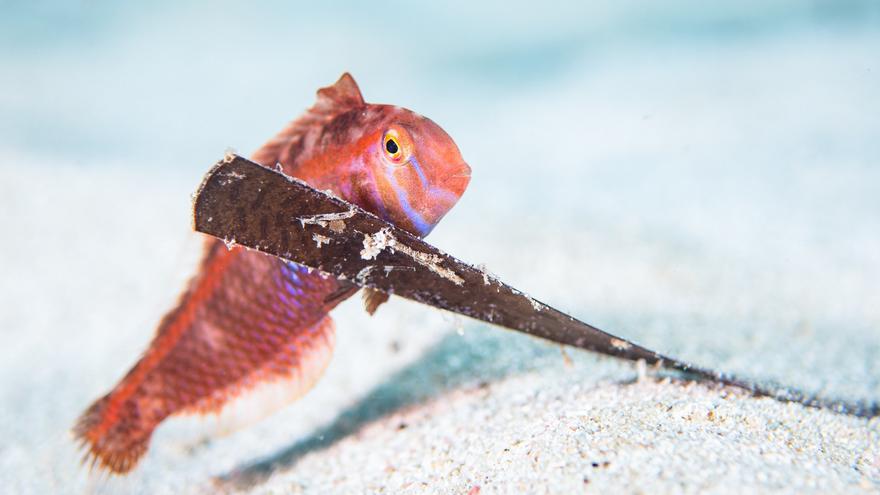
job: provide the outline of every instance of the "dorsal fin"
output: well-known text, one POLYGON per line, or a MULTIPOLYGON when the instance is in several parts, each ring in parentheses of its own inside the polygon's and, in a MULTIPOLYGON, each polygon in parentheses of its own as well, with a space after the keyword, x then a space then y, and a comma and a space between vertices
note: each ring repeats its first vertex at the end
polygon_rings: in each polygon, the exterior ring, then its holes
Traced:
POLYGON ((365 102, 353 77, 347 71, 332 85, 317 90, 317 102, 302 115, 288 124, 284 129, 266 143, 251 156, 254 161, 268 167, 274 167, 276 163, 281 163, 286 173, 293 174, 293 169, 296 156, 309 144, 309 134, 316 137, 323 127, 335 117, 350 110, 363 106, 365 102))
POLYGON ((335 114, 366 104, 364 100, 357 84, 352 76, 347 71, 331 86, 322 88, 317 91, 317 102, 311 111, 317 110, 335 114))

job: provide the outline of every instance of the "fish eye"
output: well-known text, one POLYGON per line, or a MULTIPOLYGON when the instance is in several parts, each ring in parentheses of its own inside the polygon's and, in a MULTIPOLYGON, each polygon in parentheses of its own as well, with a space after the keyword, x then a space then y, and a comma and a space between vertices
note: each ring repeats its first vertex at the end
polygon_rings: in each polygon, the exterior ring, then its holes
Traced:
POLYGON ((404 154, 404 150, 399 137, 393 129, 387 132, 384 136, 382 145, 388 158, 395 162, 400 162, 404 154))
POLYGON ((386 150, 389 154, 394 155, 399 152, 399 146, 394 138, 389 137, 386 141, 385 146, 386 150))

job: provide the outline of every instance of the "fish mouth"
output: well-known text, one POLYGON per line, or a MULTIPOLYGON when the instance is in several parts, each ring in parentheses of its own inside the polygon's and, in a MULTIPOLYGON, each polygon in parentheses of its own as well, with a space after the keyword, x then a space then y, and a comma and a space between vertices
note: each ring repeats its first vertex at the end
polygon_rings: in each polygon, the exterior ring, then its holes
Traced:
POLYGON ((448 191, 454 195, 456 202, 464 192, 469 184, 471 177, 469 172, 465 174, 458 174, 449 176, 443 181, 442 188, 448 191))
POLYGON ((471 168, 467 163, 461 162, 461 165, 457 173, 448 176, 443 180, 442 185, 443 188, 459 196, 463 193, 468 185, 471 178, 471 168))

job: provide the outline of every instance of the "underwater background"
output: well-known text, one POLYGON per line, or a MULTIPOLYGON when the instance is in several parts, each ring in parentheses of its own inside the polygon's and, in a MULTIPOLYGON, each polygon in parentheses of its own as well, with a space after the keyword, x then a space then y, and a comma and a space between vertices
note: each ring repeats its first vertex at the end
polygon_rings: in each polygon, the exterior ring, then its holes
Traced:
MULTIPOLYGON (((678 2, 222 2, 0 1, 0 377, 0 482, 19 493, 80 492, 93 484, 80 469, 68 430, 82 409, 116 382, 148 343, 156 323, 193 271, 202 240, 190 231, 190 197, 204 173, 228 148, 247 155, 313 103, 315 91, 351 71, 368 102, 399 104, 432 118, 455 139, 474 174, 466 195, 427 240, 463 260, 484 264, 504 281, 607 331, 704 366, 789 385, 826 397, 880 402, 880 2, 869 0, 678 2)), ((205 480, 227 476, 263 458, 279 460, 281 471, 254 491, 463 493, 480 484, 485 493, 523 491, 569 492, 580 489, 594 459, 613 458, 613 469, 588 476, 596 490, 693 491, 871 491, 880 487, 879 423, 748 398, 722 399, 709 389, 684 400, 676 386, 624 388, 635 372, 629 365, 571 350, 563 360, 557 347, 395 299, 369 319, 355 297, 337 310, 338 350, 325 378, 308 397, 255 426, 206 444, 178 441, 192 426, 184 421, 159 431, 140 471, 118 491, 148 493, 213 491, 205 480), (721 407, 744 422, 727 432, 730 444, 713 444, 718 424, 691 424, 654 406, 721 407), (553 463, 531 462, 534 452, 516 451, 506 464, 493 457, 524 430, 553 463), (569 426, 581 436, 544 428, 591 406, 593 412, 569 426), (693 436, 688 443, 661 425, 677 421, 693 436), (649 430, 656 437, 635 454, 631 445, 649 430), (400 415, 423 424, 398 430, 400 415), (596 448, 600 432, 611 432, 611 442, 596 448), (479 434, 492 423, 494 445, 479 434)))

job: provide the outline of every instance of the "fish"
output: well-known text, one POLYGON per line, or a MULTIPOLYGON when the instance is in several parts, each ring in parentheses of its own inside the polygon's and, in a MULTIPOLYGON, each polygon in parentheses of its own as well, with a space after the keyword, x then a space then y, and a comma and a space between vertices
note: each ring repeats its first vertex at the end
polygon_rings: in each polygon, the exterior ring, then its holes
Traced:
MULTIPOLYGON (((89 406, 74 425, 73 434, 85 451, 83 461, 112 474, 126 474, 136 467, 147 451, 153 431, 166 419, 176 415, 221 413, 236 401, 267 386, 275 404, 287 404, 302 396, 319 380, 332 355, 336 332, 329 311, 359 290, 357 286, 299 265, 208 237, 199 266, 174 307, 160 320, 154 338, 138 361, 111 391, 89 406)), ((354 204, 415 236, 426 237, 460 198, 470 182, 471 170, 453 139, 438 124, 410 110, 392 105, 366 103, 354 78, 346 72, 332 85, 318 90, 315 104, 251 155, 253 161, 296 178, 354 204)), ((366 291, 364 306, 371 315, 389 296, 379 291, 366 291)), ((235 212, 244 218, 245 210, 235 212)))

